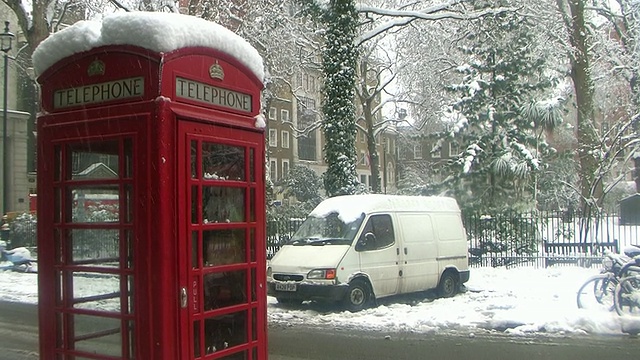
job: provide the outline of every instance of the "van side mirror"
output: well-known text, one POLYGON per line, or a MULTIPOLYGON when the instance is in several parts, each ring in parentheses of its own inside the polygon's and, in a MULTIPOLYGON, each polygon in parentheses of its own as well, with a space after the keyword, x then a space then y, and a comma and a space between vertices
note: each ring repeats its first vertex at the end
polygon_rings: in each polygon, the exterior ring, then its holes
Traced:
POLYGON ((376 241, 376 236, 372 232, 368 232, 358 241, 356 251, 361 251, 370 249, 375 246, 374 245, 376 241))

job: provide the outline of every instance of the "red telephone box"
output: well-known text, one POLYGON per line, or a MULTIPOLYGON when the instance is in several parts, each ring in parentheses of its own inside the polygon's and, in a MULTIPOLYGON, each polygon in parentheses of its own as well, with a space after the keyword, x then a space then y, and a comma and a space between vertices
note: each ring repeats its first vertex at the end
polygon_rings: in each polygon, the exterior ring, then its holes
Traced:
POLYGON ((266 345, 264 131, 255 125, 260 106, 261 81, 236 59, 212 48, 188 47, 161 54, 135 46, 108 46, 96 48, 62 59, 41 74, 42 113, 38 118, 38 236, 40 353, 41 359, 267 359, 266 345))

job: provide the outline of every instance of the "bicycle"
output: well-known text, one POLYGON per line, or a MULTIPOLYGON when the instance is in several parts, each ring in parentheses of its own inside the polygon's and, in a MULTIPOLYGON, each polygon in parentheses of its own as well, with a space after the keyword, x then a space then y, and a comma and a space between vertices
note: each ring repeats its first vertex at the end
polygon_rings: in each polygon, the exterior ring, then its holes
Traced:
MULTIPOLYGON (((640 255, 640 248, 635 246, 625 248, 624 255, 617 254, 605 249, 604 257, 602 261, 603 268, 600 274, 593 276, 585 281, 578 291, 577 296, 577 302, 578 308, 585 309, 603 309, 612 312, 615 308, 615 291, 619 283, 621 278, 625 277, 629 272, 634 270, 632 261, 634 256, 640 255)), ((628 297, 624 291, 621 295, 623 298, 628 297)), ((621 304, 625 303, 624 299, 621 304)))
POLYGON ((629 316, 640 317, 640 255, 636 255, 633 259, 623 266, 622 272, 626 276, 621 277, 615 288, 613 297, 615 311, 621 316, 629 316))

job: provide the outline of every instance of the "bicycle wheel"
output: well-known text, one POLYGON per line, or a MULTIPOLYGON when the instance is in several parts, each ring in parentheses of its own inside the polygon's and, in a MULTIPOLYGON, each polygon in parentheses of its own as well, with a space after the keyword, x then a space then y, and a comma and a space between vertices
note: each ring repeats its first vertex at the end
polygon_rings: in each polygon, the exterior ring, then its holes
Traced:
POLYGON ((640 275, 635 275, 633 276, 629 276, 621 279, 615 290, 614 301, 615 308, 617 313, 622 316, 629 316, 640 317, 640 275))
POLYGON ((617 279, 610 274, 599 274, 588 279, 579 289, 577 295, 577 304, 578 308, 592 310, 612 311, 614 308, 614 293, 617 283, 617 279))

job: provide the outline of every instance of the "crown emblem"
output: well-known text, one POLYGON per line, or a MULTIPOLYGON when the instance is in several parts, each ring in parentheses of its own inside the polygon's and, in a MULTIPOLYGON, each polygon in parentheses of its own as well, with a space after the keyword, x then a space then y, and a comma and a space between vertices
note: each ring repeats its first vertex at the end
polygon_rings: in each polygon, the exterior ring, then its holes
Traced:
POLYGON ((99 60, 94 60, 89 66, 87 70, 88 75, 91 76, 100 75, 104 75, 105 71, 105 63, 99 60))
POLYGON ((209 74, 212 79, 224 80, 224 71, 222 67, 218 62, 216 59, 216 63, 212 65, 209 69, 209 74))

